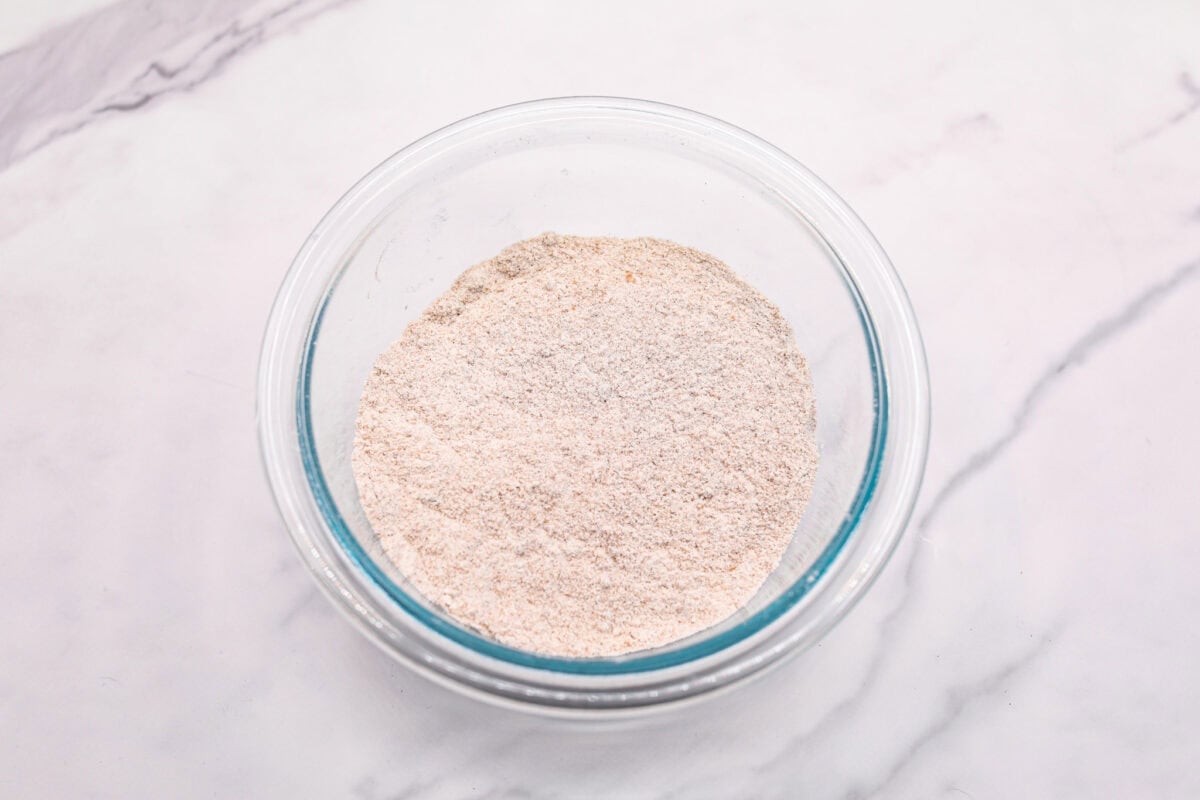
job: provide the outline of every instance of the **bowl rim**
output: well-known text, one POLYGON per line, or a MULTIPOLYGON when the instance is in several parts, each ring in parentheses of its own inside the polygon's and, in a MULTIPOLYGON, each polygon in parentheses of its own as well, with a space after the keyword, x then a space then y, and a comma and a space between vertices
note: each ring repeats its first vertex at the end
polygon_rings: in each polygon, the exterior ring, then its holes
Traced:
MULTIPOLYGON (((698 112, 650 101, 601 97, 573 97, 531 101, 482 112, 437 130, 395 153, 364 176, 326 214, 299 251, 277 295, 264 338, 259 377, 259 434, 264 463, 278 507, 295 542, 321 586, 388 651, 455 683, 526 701, 576 707, 627 707, 692 696, 705 684, 695 667, 709 661, 703 676, 742 677, 811 642, 844 615, 874 579, 895 547, 916 501, 928 444, 928 380, 919 330, 904 291, 882 248, 844 201, 796 160, 751 133, 698 112), (310 408, 312 361, 326 307, 343 269, 333 233, 359 235, 378 214, 378 200, 410 170, 440 156, 464 140, 534 123, 613 117, 680 127, 752 156, 790 181, 793 196, 782 196, 821 238, 854 302, 866 342, 875 403, 871 443, 854 500, 836 532, 804 574, 753 615, 726 630, 673 650, 602 658, 563 658, 530 653, 489 640, 430 610, 390 580, 352 534, 327 486, 313 438, 310 408), (835 586, 826 581, 847 552, 869 511, 878 510, 880 483, 889 462, 906 465, 907 480, 891 493, 892 513, 868 560, 856 566, 848 583, 835 586), (874 302, 901 326, 903 357, 889 364, 861 278, 876 282, 874 302), (802 605, 826 591, 838 595, 817 624, 778 639, 802 605), (897 378, 906 395, 901 404, 907 436, 897 443, 892 419, 897 378), (822 225, 812 218, 814 204, 828 215, 822 225), (773 630, 774 647, 753 646, 773 630), (387 614, 389 601, 407 616, 387 614), (463 676, 464 665, 480 673, 463 676), (801 196, 808 205, 802 209, 794 200, 801 196), (297 331, 303 334, 297 359, 297 331)), ((714 680, 710 689, 732 680, 714 680)))

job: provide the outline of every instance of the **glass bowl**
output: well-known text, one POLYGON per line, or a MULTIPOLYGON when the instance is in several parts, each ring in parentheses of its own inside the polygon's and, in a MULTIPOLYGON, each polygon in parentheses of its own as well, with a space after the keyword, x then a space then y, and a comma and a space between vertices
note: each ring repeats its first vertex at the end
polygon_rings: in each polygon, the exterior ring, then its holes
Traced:
POLYGON ((318 584, 381 648, 430 676, 485 698, 560 710, 630 709, 693 698, 739 681, 811 645, 848 611, 883 567, 910 516, 923 472, 928 439, 928 379, 918 328, 903 289, 879 244, 843 201, 792 157, 741 129, 695 112, 651 102, 611 98, 565 98, 531 102, 484 112, 432 133, 387 159, 343 196, 304 243, 279 291, 266 331, 259 373, 258 420, 264 461, 280 512, 318 584), (665 238, 714 254, 779 306, 807 356, 815 388, 820 463, 810 503, 779 566, 754 598, 734 616, 710 629, 660 648, 603 659, 555 658, 511 648, 467 629, 425 600, 384 556, 358 501, 350 460, 359 395, 375 358, 466 268, 499 252, 507 244, 548 231, 563 234, 665 238))

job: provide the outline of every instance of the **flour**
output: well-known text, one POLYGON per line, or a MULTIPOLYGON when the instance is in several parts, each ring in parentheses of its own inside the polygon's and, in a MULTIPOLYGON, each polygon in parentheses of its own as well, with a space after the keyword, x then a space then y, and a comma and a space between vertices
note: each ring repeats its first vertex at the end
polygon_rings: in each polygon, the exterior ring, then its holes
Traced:
POLYGON ((466 626, 508 645, 544 654, 581 657, 613 655, 663 645, 721 622, 748 601, 780 561, 808 500, 817 466, 814 400, 807 367, 779 310, 713 256, 662 240, 544 236, 520 242, 470 269, 380 356, 365 384, 357 424, 352 463, 363 508, 388 556, 427 599, 466 626))

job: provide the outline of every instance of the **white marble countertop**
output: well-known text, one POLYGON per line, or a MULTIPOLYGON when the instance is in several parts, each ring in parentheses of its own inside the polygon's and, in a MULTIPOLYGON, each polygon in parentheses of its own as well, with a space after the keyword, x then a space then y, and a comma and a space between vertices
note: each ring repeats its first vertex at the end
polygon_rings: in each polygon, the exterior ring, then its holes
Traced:
POLYGON ((0 304, 0 499, 0 727, 0 794, 7 797, 704 798, 1192 798, 1200 796, 1200 491, 1200 316, 1200 7, 1193 3, 747 3, 719 9, 696 2, 459 4, 370 0, 9 3, 0 16, 0 304), (260 334, 275 290, 304 236, 345 187, 407 141, 466 114, 522 99, 583 93, 639 96, 696 108, 744 126, 793 153, 839 190, 875 230, 907 284, 926 336, 935 402, 929 470, 913 527, 877 587, 819 647, 751 685, 695 706, 625 725, 572 726, 488 707, 433 686, 375 650, 318 595, 279 522, 257 459, 253 391, 260 334))

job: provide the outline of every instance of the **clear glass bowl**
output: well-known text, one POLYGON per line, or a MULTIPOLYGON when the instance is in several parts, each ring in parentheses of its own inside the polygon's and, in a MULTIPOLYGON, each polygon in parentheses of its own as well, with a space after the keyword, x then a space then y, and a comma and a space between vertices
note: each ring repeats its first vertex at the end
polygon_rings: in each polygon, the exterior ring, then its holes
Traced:
POLYGON ((258 409, 262 454, 281 514, 321 588, 382 648, 432 677, 491 699, 515 701, 548 709, 627 709, 687 699, 729 685, 813 644, 862 596, 893 550, 913 509, 928 443, 928 378, 918 328, 903 289, 879 244, 844 202, 803 166, 762 139, 708 116, 652 102, 609 98, 566 98, 532 102, 485 112, 435 132, 403 149, 368 174, 335 205, 304 243, 279 292, 267 328, 260 365, 258 409), (780 307, 808 358, 816 392, 821 461, 811 500, 782 562, 750 604, 722 624, 668 646, 613 658, 553 658, 510 648, 462 627, 424 599, 384 556, 358 502, 349 459, 361 388, 375 357, 464 270, 518 240, 549 231, 567 234, 666 238, 718 256, 780 307))

